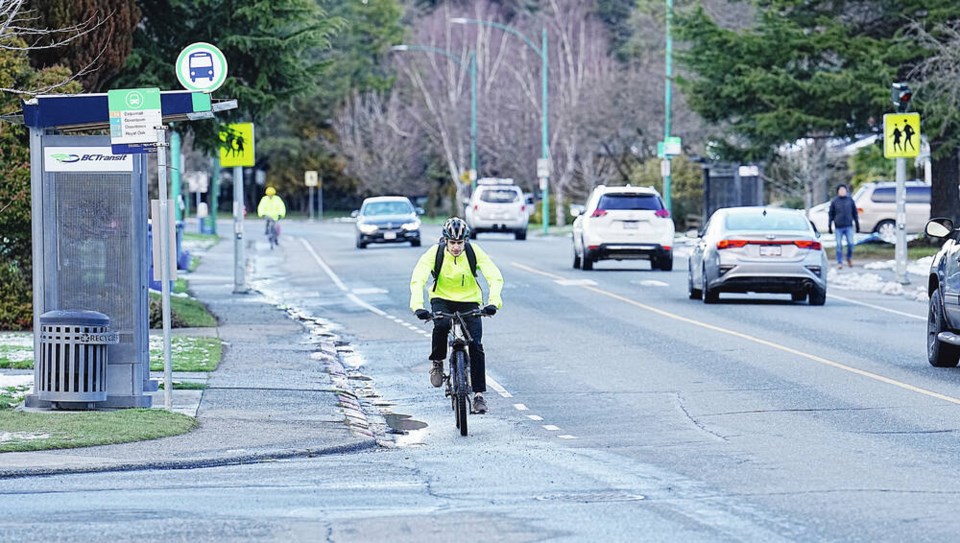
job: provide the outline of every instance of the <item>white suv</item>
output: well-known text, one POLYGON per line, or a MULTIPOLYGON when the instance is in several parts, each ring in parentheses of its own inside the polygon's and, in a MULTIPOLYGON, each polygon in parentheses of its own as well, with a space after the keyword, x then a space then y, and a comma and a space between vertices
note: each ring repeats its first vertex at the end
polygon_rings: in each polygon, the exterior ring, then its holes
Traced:
POLYGON ((476 190, 471 197, 465 211, 465 219, 471 230, 470 235, 475 238, 478 233, 487 232, 512 232, 517 240, 525 240, 529 216, 525 197, 521 189, 514 184, 512 179, 486 178, 480 178, 476 190))
POLYGON ((674 225, 659 193, 652 187, 611 187, 600 185, 594 189, 585 207, 573 210, 577 216, 573 224, 573 267, 591 271, 595 262, 606 259, 642 259, 649 260, 653 269, 669 271, 673 268, 672 246, 675 232, 674 225))

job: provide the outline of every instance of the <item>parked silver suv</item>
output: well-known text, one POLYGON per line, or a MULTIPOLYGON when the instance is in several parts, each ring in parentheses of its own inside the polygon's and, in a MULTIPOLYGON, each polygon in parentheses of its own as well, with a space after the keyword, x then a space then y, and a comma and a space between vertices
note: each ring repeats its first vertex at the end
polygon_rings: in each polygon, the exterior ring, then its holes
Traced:
MULTIPOLYGON (((876 232, 881 239, 890 243, 895 242, 896 230, 896 182, 869 182, 861 185, 852 196, 857 206, 861 232, 876 232)), ((906 230, 908 234, 920 233, 930 216, 931 186, 921 181, 906 181, 906 230)), ((830 201, 810 208, 807 216, 821 234, 828 231, 829 211, 830 201)))

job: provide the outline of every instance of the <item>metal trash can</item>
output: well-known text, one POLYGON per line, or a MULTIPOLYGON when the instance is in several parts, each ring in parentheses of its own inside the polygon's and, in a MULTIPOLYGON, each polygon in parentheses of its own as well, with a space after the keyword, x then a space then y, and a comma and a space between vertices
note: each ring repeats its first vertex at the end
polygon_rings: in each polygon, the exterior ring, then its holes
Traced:
POLYGON ((118 334, 109 331, 110 319, 104 314, 93 311, 72 311, 58 310, 44 313, 40 317, 40 351, 37 390, 38 400, 56 403, 65 402, 87 403, 107 401, 107 381, 108 345, 118 343, 118 334))

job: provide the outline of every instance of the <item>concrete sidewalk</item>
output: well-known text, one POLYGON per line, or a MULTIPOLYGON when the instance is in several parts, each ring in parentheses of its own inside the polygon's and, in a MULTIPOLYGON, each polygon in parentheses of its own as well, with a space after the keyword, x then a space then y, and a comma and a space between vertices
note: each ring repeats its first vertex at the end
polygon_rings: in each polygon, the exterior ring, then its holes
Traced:
MULTIPOLYGON (((316 329, 317 323, 300 321, 266 302, 258 293, 233 294, 233 244, 226 239, 201 253, 200 267, 188 277, 191 292, 220 319, 215 333, 224 343, 224 355, 218 370, 211 373, 205 390, 173 390, 174 408, 184 413, 194 410, 200 427, 189 433, 173 437, 116 445, 22 453, 0 453, 0 478, 65 473, 166 468, 192 468, 353 451, 376 446, 376 439, 357 399, 345 384, 346 374, 337 351, 335 335, 316 329)), ((154 407, 163 406, 163 390, 153 394, 154 407)))

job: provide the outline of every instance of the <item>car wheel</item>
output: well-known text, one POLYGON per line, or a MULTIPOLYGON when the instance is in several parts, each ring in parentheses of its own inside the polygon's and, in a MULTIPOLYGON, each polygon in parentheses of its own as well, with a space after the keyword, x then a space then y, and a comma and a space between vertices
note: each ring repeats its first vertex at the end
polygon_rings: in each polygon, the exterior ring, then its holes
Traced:
POLYGON ((420 247, 421 245, 421 240, 417 239, 418 240, 411 240, 411 247, 420 247))
POLYGON ((894 220, 884 220, 877 224, 874 230, 882 240, 888 243, 895 243, 896 239, 896 225, 894 220))
POLYGON ((701 290, 693 287, 693 281, 692 268, 688 267, 688 287, 689 299, 694 300, 700 299, 702 295, 701 290))
POLYGON ((709 304, 717 303, 719 300, 719 292, 715 289, 709 288, 709 280, 704 266, 702 273, 702 299, 704 303, 709 304))
POLYGON ((927 329, 927 348, 928 360, 931 365, 937 367, 956 367, 960 361, 960 348, 940 341, 937 336, 942 332, 949 331, 943 313, 943 308, 939 288, 930 295, 927 329))
POLYGON ((527 232, 526 230, 522 230, 520 231, 516 231, 515 234, 515 240, 525 240, 527 236, 527 232))
POLYGON ((582 258, 582 270, 589 271, 593 270, 594 261, 588 252, 584 251, 582 258))
POLYGON ((476 230, 472 229, 471 229, 469 233, 469 238, 472 239, 476 239, 477 237, 478 232, 476 230))
POLYGON ((657 259, 658 268, 663 271, 672 271, 673 267, 673 257, 671 251, 664 256, 657 259))
POLYGON ((808 293, 800 291, 802 292, 792 292, 791 295, 791 300, 794 302, 801 302, 806 300, 807 298, 807 294, 808 293))
POLYGON ((577 254, 576 249, 574 246, 573 251, 573 268, 576 269, 580 269, 581 267, 581 259, 580 255, 577 254))
POLYGON ((365 249, 367 245, 368 244, 362 241, 358 238, 356 241, 356 248, 361 249, 365 249))
POLYGON ((809 293, 809 304, 813 306, 824 306, 826 299, 826 288, 819 287, 815 286, 809 293))

